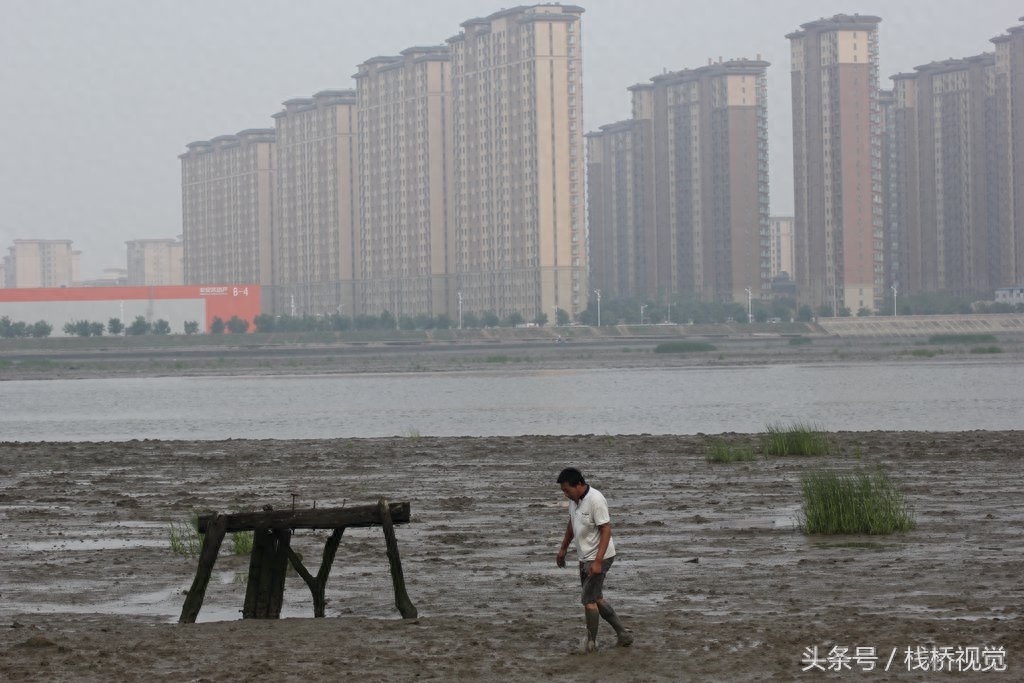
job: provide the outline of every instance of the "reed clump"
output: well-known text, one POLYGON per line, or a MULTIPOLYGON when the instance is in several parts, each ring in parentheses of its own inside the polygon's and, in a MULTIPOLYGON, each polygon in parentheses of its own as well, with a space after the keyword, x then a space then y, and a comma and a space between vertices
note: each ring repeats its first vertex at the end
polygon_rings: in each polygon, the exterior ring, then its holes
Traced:
POLYGON ((721 439, 716 439, 710 443, 706 456, 707 461, 713 463, 727 463, 751 461, 756 458, 753 447, 748 444, 731 444, 721 439))
POLYGON ((858 470, 846 473, 823 469, 809 472, 802 476, 802 531, 807 534, 860 534, 881 535, 909 531, 915 527, 913 515, 904 497, 882 469, 858 470))
POLYGON ((830 453, 831 447, 827 433, 822 426, 811 423, 798 422, 788 426, 776 423, 766 425, 766 433, 761 436, 763 452, 767 455, 784 456, 797 455, 801 456, 826 455, 830 453))

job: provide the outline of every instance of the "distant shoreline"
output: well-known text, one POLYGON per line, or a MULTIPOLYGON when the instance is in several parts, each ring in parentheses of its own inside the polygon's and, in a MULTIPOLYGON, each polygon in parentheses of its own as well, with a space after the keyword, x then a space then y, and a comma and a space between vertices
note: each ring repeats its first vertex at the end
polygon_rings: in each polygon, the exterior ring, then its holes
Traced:
POLYGON ((952 335, 943 342, 930 342, 928 337, 845 337, 825 335, 818 325, 796 324, 737 326, 633 326, 612 334, 577 327, 482 331, 440 331, 427 339, 420 333, 403 337, 314 335, 249 335, 189 338, 103 338, 36 340, 3 340, 0 344, 0 381, 121 377, 356 374, 398 372, 449 372, 504 368, 531 370, 613 368, 724 367, 758 365, 911 361, 916 362, 951 361, 1020 362, 1024 359, 1024 335, 1012 333, 976 337, 952 335), (673 353, 657 353, 659 344, 675 341, 703 341, 703 350, 684 349, 673 353))

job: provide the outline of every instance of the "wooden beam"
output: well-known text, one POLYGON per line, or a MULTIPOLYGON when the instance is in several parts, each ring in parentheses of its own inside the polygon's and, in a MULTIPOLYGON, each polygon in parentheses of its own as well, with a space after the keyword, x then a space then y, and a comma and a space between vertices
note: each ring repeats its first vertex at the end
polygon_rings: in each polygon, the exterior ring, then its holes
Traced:
POLYGON ((383 520, 383 530, 386 541, 386 548, 392 579, 396 606, 404 619, 417 619, 417 610, 411 601, 407 593, 404 578, 395 532, 389 512, 390 508, 385 498, 381 497, 378 502, 380 515, 383 520))
MULTIPOLYGON (((222 515, 226 525, 225 532, 252 531, 259 529, 335 529, 345 527, 365 527, 383 524, 379 507, 374 504, 340 508, 313 508, 251 512, 222 515)), ((403 502, 389 504, 390 520, 396 524, 408 523, 410 519, 410 503, 403 502)), ((198 517, 198 531, 205 534, 214 515, 210 514, 198 517)))
POLYGON ((224 515, 212 515, 212 522, 208 524, 199 559, 196 576, 185 600, 178 623, 195 623, 202 604, 217 556, 225 534, 224 515))

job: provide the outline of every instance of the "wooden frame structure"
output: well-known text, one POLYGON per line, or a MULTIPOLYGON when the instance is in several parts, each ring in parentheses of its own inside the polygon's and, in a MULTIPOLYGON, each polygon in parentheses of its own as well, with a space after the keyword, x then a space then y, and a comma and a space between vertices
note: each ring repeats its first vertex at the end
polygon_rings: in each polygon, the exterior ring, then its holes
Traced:
POLYGON ((410 521, 410 504, 406 502, 390 504, 382 497, 377 504, 338 508, 313 508, 278 511, 270 509, 258 512, 223 515, 217 513, 201 516, 198 521, 198 531, 205 535, 199 558, 196 576, 184 602, 179 623, 194 623, 197 619, 222 541, 228 532, 253 531, 253 543, 242 618, 273 619, 280 618, 286 572, 289 562, 305 581, 313 596, 315 617, 323 617, 325 610, 325 589, 330 570, 344 530, 348 527, 383 526, 396 606, 403 618, 416 618, 417 611, 407 594, 393 525, 410 521), (290 546, 292 532, 297 529, 333 529, 325 545, 320 568, 316 576, 311 574, 290 546))

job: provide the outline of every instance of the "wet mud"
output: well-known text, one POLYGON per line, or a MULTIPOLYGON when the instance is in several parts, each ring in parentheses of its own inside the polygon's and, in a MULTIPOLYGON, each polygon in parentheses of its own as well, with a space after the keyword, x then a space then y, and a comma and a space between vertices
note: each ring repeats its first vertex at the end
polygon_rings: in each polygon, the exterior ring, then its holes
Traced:
MULTIPOLYGON (((365 440, 81 443, 0 443, 0 679, 5 680, 366 680, 722 680, 1018 680, 1024 676, 1021 563, 1024 546, 1024 432, 902 432, 835 433, 829 456, 768 458, 730 465, 706 461, 710 436, 612 436, 468 438, 415 437, 365 440), (395 609, 381 529, 351 529, 344 534, 327 588, 327 618, 313 620, 311 594, 297 574, 287 579, 283 620, 240 620, 248 561, 224 544, 197 625, 176 624, 197 560, 171 552, 169 528, 199 511, 366 504, 380 497, 412 503, 412 521, 396 530, 409 592, 420 618, 402 621, 395 609), (606 582, 606 594, 636 638, 633 648, 615 648, 612 631, 603 624, 597 654, 577 654, 584 629, 575 573, 553 563, 567 512, 554 476, 565 465, 578 465, 609 499, 619 555, 606 582), (918 525, 910 532, 888 536, 807 536, 800 531, 800 476, 811 467, 850 468, 881 466, 906 495, 918 525), (957 671, 951 658, 909 657, 924 652, 988 651, 988 671, 957 671), (841 647, 860 655, 859 659, 837 657, 841 647), (955 671, 935 672, 938 661, 955 671)), ((327 532, 296 531, 293 546, 315 568, 327 532)), ((759 448, 757 435, 729 434, 715 437, 759 448)))

